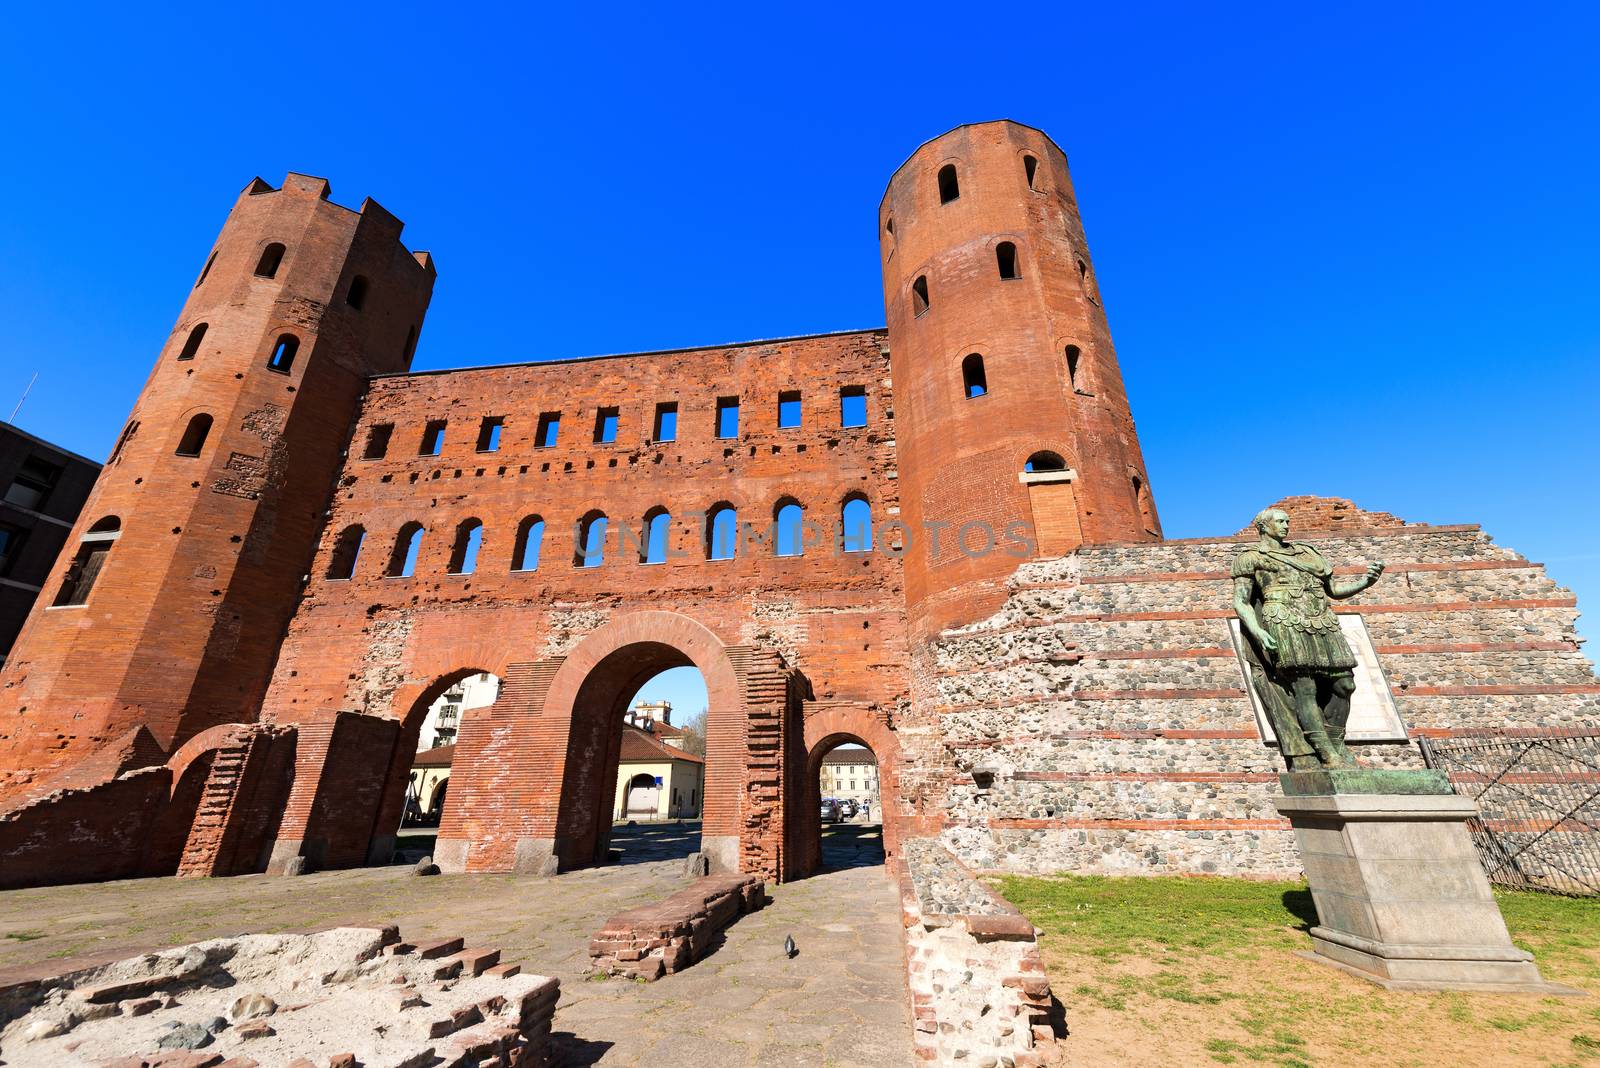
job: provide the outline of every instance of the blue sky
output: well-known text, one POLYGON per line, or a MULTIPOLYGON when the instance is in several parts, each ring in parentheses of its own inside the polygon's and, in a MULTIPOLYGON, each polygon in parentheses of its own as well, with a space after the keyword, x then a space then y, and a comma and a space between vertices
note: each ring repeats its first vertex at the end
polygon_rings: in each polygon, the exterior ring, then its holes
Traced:
POLYGON ((289 168, 327 176, 342 204, 372 196, 407 221, 407 243, 434 252, 441 274, 415 365, 428 368, 679 346, 881 325, 874 211, 889 174, 920 142, 962 122, 1007 116, 1045 129, 1067 150, 1162 519, 1171 537, 1235 531, 1263 504, 1287 493, 1320 491, 1423 522, 1478 522, 1591 602, 1600 597, 1595 461, 1600 454, 1599 140, 1595 5, 1161 5, 1029 6, 608 7, 603 19, 517 8, 386 5, 376 9, 142 8, 88 4, 60 23, 40 4, 9 12, 0 77, 5 153, 0 202, 0 418, 37 369, 41 376, 17 421, 28 430, 94 457, 105 456, 235 194, 257 173, 277 184, 289 168))

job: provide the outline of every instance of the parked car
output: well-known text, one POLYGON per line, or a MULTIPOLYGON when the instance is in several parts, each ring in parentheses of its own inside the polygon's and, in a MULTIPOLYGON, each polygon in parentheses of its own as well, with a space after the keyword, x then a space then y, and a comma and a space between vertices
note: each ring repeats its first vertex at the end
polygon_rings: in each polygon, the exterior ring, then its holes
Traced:
POLYGON ((858 811, 858 806, 855 800, 849 798, 840 800, 839 804, 840 810, 840 817, 847 820, 855 817, 858 811))
POLYGON ((835 822, 841 819, 839 803, 831 798, 824 798, 821 803, 820 815, 823 822, 835 822))

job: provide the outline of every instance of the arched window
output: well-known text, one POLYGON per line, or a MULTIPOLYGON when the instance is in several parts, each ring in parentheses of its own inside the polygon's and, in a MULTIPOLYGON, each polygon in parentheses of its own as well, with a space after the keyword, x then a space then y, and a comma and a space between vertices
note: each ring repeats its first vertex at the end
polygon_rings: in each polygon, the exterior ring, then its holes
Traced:
POLYGON ((141 424, 138 420, 130 420, 121 435, 110 457, 107 462, 108 466, 117 463, 125 448, 136 434, 141 424))
POLYGON ((176 455, 188 457, 198 457, 203 449, 214 419, 209 415, 202 413, 192 417, 176 449, 176 455))
POLYGON ((545 524, 541 517, 535 515, 524 518, 518 526, 512 561, 512 571, 535 571, 538 567, 545 524))
POLYGON ((208 328, 208 324, 203 322, 196 325, 191 331, 177 359, 183 361, 193 360, 197 354, 208 328))
POLYGON ((1024 472, 1039 472, 1062 471, 1066 470, 1065 460, 1058 454, 1048 451, 1040 451, 1031 455, 1026 462, 1024 468, 1024 472))
POLYGON ((365 536, 365 529, 357 523, 344 529, 339 535, 331 555, 326 577, 332 580, 347 580, 353 577, 365 536))
POLYGON ((966 356, 962 363, 962 372, 965 391, 965 396, 970 399, 986 395, 987 391, 986 378, 983 359, 979 353, 973 353, 966 356))
POLYGON ((608 521, 604 513, 597 511, 592 511, 580 519, 575 540, 574 567, 583 568, 599 567, 603 564, 605 540, 608 521))
POLYGON ((286 250, 282 243, 271 243, 264 248, 255 270, 256 276, 266 278, 274 278, 278 270, 286 250))
POLYGON ((62 586, 54 602, 55 606, 72 606, 85 604, 94 585, 103 569, 113 545, 120 535, 120 519, 115 516, 107 516, 95 522, 82 537, 79 548, 65 574, 62 586))
POLYGON ((392 577, 409 577, 413 575, 419 554, 423 535, 423 527, 421 523, 413 521, 404 525, 398 532, 386 574, 392 577))
POLYGON ((475 518, 465 519, 458 527, 448 568, 450 574, 470 574, 475 571, 483 534, 483 523, 475 518))
POLYGON ((346 300, 347 305, 358 310, 362 307, 368 291, 368 280, 365 276, 357 275, 351 281, 347 291, 346 300))
POLYGON ((774 511, 774 542, 776 555, 786 557, 803 555, 803 510, 800 504, 791 498, 786 498, 779 501, 774 511))
POLYGON ((269 370, 281 373, 288 373, 292 366, 298 350, 299 339, 292 334, 284 334, 279 337, 274 347, 268 366, 269 370))
POLYGON ((872 528, 871 507, 866 498, 858 494, 853 494, 844 501, 841 512, 842 530, 842 548, 844 552, 865 552, 872 550, 872 528))
POLYGON ((204 283, 214 263, 218 252, 214 250, 208 258, 199 277, 193 288, 197 288, 204 283))
POLYGON ((1026 182, 1029 189, 1034 189, 1037 166, 1038 161, 1033 155, 1024 155, 1023 159, 1026 182))
POLYGON ((1079 377, 1079 371, 1081 352, 1079 346, 1070 344, 1065 347, 1065 358, 1069 379, 1069 387, 1076 391, 1080 388, 1079 377))
POLYGON ((949 203, 959 197, 959 187, 956 169, 953 164, 947 164, 938 171, 938 185, 941 204, 949 203))
POLYGON ((667 556, 671 524, 671 517, 665 508, 658 507, 646 513, 644 521, 643 537, 640 549, 640 562, 646 564, 665 563, 667 556))
POLYGON ((1002 280, 1012 280, 1020 277, 1018 267, 1016 246, 1011 242, 1001 242, 996 247, 996 255, 999 275, 1002 280))
POLYGON ((733 506, 724 502, 716 505, 708 512, 706 523, 706 550, 707 560, 725 560, 735 558, 737 551, 737 514, 733 506))
POLYGON ((928 284, 925 276, 918 276, 913 283, 912 287, 914 314, 919 316, 928 310, 930 304, 928 284))

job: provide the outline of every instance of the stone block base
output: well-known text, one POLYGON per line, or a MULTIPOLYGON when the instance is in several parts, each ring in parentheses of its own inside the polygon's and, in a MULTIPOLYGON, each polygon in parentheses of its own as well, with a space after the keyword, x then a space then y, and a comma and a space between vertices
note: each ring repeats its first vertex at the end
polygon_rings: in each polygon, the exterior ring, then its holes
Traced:
POLYGON ((713 874, 657 903, 628 910, 608 920, 592 938, 589 951, 596 967, 606 973, 650 981, 683 969, 708 954, 717 935, 741 916, 759 909, 766 903, 764 882, 756 875, 736 874, 713 874))
POLYGON ((1424 771, 1415 783, 1395 782, 1396 792, 1373 793, 1368 782, 1311 781, 1311 776, 1282 776, 1285 793, 1275 804, 1292 823, 1320 921, 1311 933, 1316 957, 1396 989, 1558 992, 1565 990, 1543 981, 1529 954, 1513 945, 1465 826, 1476 810, 1472 800, 1443 793, 1424 771), (1295 795, 1292 791, 1309 786, 1363 791, 1295 795))

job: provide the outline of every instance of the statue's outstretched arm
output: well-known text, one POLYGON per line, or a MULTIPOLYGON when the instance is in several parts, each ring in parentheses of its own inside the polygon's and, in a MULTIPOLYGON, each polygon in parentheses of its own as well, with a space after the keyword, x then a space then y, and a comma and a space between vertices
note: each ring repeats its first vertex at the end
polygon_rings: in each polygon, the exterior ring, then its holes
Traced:
POLYGON ((1377 583, 1385 568, 1384 562, 1374 562, 1368 565, 1364 575, 1349 580, 1337 581, 1330 576, 1326 581, 1326 589, 1329 595, 1336 599, 1344 599, 1362 592, 1377 583))

